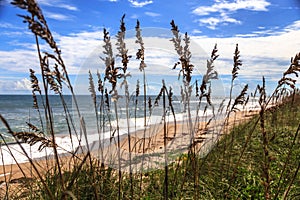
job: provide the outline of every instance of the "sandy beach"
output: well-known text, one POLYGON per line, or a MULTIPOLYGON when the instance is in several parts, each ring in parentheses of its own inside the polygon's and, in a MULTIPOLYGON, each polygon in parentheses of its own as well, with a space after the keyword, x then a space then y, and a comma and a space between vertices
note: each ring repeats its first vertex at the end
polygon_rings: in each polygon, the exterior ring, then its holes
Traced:
MULTIPOLYGON (((183 153, 187 153, 192 141, 196 150, 200 156, 205 156, 211 149, 218 139, 224 134, 228 133, 232 127, 248 120, 254 115, 258 113, 257 109, 250 111, 243 111, 231 113, 228 119, 213 119, 208 123, 209 118, 201 122, 193 123, 192 129, 187 122, 176 122, 178 123, 170 122, 165 124, 154 124, 143 130, 134 131, 130 135, 130 144, 131 148, 129 150, 129 140, 128 135, 124 135, 120 136, 120 149, 116 137, 110 140, 110 145, 101 148, 103 144, 98 141, 89 144, 91 149, 91 155, 95 158, 99 160, 107 166, 117 169, 120 163, 122 172, 129 172, 130 170, 134 173, 144 172, 157 169, 162 168, 167 164, 174 162, 183 153), (190 135, 194 135, 193 139, 190 135)), ((35 167, 29 162, 0 166, 0 197, 4 197, 7 189, 11 192, 16 191, 21 194, 24 186, 20 185, 29 180, 43 178, 44 175, 54 169, 56 163, 52 156, 46 159, 32 160, 35 167), (39 173, 42 177, 38 176, 39 173)), ((72 159, 72 154, 60 154, 60 165, 63 171, 68 171, 74 166, 74 162, 80 163, 85 154, 80 153, 77 155, 79 159, 72 159)))
MULTIPOLYGON (((212 147, 215 142, 220 138, 219 136, 228 132, 233 126, 245 121, 254 115, 258 113, 258 111, 252 111, 250 112, 242 111, 240 112, 232 113, 226 122, 224 120, 213 119, 209 124, 205 121, 193 125, 191 129, 187 123, 179 122, 175 124, 172 122, 164 124, 160 124, 152 125, 146 129, 131 133, 130 138, 130 144, 131 148, 129 150, 129 143, 128 136, 124 135, 120 137, 120 160, 122 171, 129 171, 129 158, 131 155, 131 170, 134 172, 146 171, 163 167, 167 158, 168 163, 173 162, 181 153, 186 153, 193 140, 195 145, 195 146, 200 155, 204 156, 212 147), (194 134, 194 139, 192 139, 192 134, 194 134)), ((29 162, 25 163, 0 166, 0 182, 2 182, 1 187, 5 187, 5 182, 17 182, 18 179, 27 178, 37 178, 37 174, 32 166, 29 162)), ((93 148, 91 152, 94 157, 101 160, 106 165, 117 169, 119 161, 118 156, 119 151, 117 139, 116 137, 111 140, 111 145, 107 146, 104 148, 98 148, 99 144, 98 142, 89 145, 93 148)), ((55 164, 53 158, 38 160, 33 161, 33 162, 37 169, 42 174, 52 169, 55 164)), ((68 155, 61 155, 60 157, 63 170, 68 170, 73 165, 70 162, 70 154, 68 155)))
MULTIPOLYGON (((175 161, 181 153, 187 153, 192 143, 194 144, 196 152, 201 156, 205 156, 221 136, 231 130, 232 127, 251 118, 254 115, 258 113, 258 111, 254 111, 248 112, 243 111, 232 113, 227 120, 223 119, 212 119, 209 123, 206 121, 191 124, 193 125, 190 128, 188 122, 183 123, 181 122, 175 124, 173 123, 166 123, 165 128, 163 124, 154 125, 144 130, 140 130, 130 135, 130 150, 129 147, 129 139, 127 136, 120 139, 120 159, 122 171, 129 172, 130 156, 131 158, 131 171, 136 172, 151 170, 161 168, 165 166, 166 158, 167 156, 167 164, 175 161)), ((111 145, 103 149, 103 151, 93 151, 94 156, 103 160, 106 165, 114 168, 118 168, 119 159, 118 158, 118 143, 116 139, 111 145)))
MULTIPOLYGON (((196 151, 201 157, 207 154, 222 135, 228 133, 232 127, 248 120, 254 115, 258 113, 258 110, 252 110, 250 111, 242 111, 231 113, 228 119, 218 118, 212 119, 208 124, 209 118, 200 122, 193 122, 191 127, 188 122, 169 122, 157 124, 153 124, 141 130, 134 131, 130 133, 130 141, 128 135, 120 135, 120 146, 116 137, 104 140, 111 145, 106 145, 103 149, 103 143, 100 144, 98 140, 89 144, 91 155, 103 163, 108 167, 118 169, 120 163, 121 171, 126 172, 132 171, 134 173, 146 172, 150 170, 160 169, 169 164, 177 160, 182 153, 187 153, 190 146, 193 142, 196 151)), ((56 163, 52 155, 46 159, 46 158, 33 159, 33 165, 29 162, 17 164, 4 165, 0 166, 0 198, 4 197, 7 187, 10 192, 17 192, 22 194, 23 186, 20 184, 32 179, 37 179, 44 178, 44 175, 54 169, 56 163)), ((79 159, 71 159, 72 155, 68 153, 60 154, 60 165, 63 171, 68 171, 74 166, 74 162, 80 163, 84 155, 84 149, 76 155, 79 159)))

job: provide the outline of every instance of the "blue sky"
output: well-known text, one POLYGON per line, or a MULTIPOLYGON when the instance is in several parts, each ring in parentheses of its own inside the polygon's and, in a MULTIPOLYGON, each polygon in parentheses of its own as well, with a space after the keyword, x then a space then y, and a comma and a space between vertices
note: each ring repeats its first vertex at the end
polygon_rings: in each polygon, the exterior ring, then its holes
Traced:
MULTIPOLYGON (((220 56, 216 64, 217 69, 221 78, 220 82, 216 82, 216 88, 227 91, 232 67, 232 58, 236 43, 239 44, 243 64, 237 84, 241 87, 248 82, 253 89, 261 80, 261 76, 265 76, 270 89, 274 86, 284 71, 289 65, 290 58, 300 51, 300 0, 294 0, 175 0, 91 0, 87 1, 79 0, 38 0, 56 41, 60 47, 73 82, 77 87, 80 93, 87 91, 86 79, 84 75, 90 68, 94 72, 98 69, 90 65, 94 62, 100 62, 98 58, 101 52, 102 32, 104 27, 110 31, 111 35, 115 35, 118 31, 120 18, 126 13, 125 22, 128 30, 133 29, 138 18, 145 33, 150 32, 149 42, 145 37, 146 45, 150 45, 150 49, 146 54, 147 72, 149 76, 149 91, 153 86, 153 91, 161 86, 159 81, 163 78, 173 86, 177 73, 170 70, 173 66, 175 52, 170 53, 173 49, 172 44, 166 39, 161 40, 160 30, 169 34, 170 22, 173 18, 182 33, 188 32, 194 45, 195 62, 204 67, 193 74, 198 77, 205 71, 205 59, 209 58, 210 52, 217 42, 220 56), (197 61, 200 56, 203 61, 197 61)), ((33 35, 26 28, 17 14, 24 14, 23 11, 10 5, 8 1, 2 1, 0 12, 0 94, 30 94, 29 68, 38 69, 33 35)), ((131 72, 137 76, 132 79, 132 87, 139 76, 137 72, 131 72)), ((133 41, 129 39, 132 43, 132 49, 137 49, 133 41)), ((138 63, 132 59, 132 66, 138 63)), ((102 64, 96 63, 97 68, 102 64)), ((132 55, 136 55, 133 50, 132 55)))

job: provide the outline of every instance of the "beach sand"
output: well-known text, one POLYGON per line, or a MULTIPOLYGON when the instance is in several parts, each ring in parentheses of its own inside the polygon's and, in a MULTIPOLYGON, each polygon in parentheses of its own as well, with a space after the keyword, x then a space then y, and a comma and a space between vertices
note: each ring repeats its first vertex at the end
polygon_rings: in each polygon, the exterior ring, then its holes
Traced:
POLYGON ((137 172, 151 170, 161 168, 177 159, 180 154, 187 153, 193 142, 195 151, 201 156, 205 156, 210 150, 216 142, 222 135, 228 133, 232 128, 234 126, 249 119, 254 115, 258 113, 258 111, 254 111, 248 112, 243 111, 232 113, 226 121, 223 119, 213 119, 208 123, 209 118, 205 121, 194 123, 191 128, 188 123, 179 122, 175 124, 173 123, 166 123, 165 128, 163 124, 152 125, 152 126, 144 130, 140 130, 131 134, 130 135, 130 141, 128 137, 121 137, 119 147, 117 139, 113 140, 111 145, 102 149, 102 151, 93 151, 93 155, 103 161, 108 166, 118 169, 119 161, 119 157, 118 153, 120 153, 121 170, 124 171, 129 172, 131 166, 132 172, 137 172), (131 145, 129 150, 129 140, 131 145))
MULTIPOLYGON (((132 172, 140 172, 160 168, 176 160, 180 154, 187 152, 192 140, 197 152, 202 156, 207 154, 221 135, 226 134, 234 126, 249 119, 259 111, 239 111, 231 114, 227 121, 216 119, 211 120, 209 124, 206 121, 194 123, 191 128, 187 122, 170 123, 162 124, 151 125, 144 130, 139 130, 130 134, 130 140, 131 148, 129 149, 129 139, 127 135, 120 136, 120 152, 118 146, 117 137, 111 140, 111 144, 104 148, 98 143, 90 144, 94 147, 91 152, 94 157, 101 160, 106 165, 118 169, 119 159, 118 153, 120 153, 121 170, 129 172, 129 156, 131 156, 131 168, 132 172), (194 134, 194 139, 190 136, 194 134)), ((19 180, 35 178, 39 178, 36 173, 31 164, 29 162, 16 165, 17 164, 0 166, 0 197, 5 191, 6 186, 5 182, 18 183, 19 180)), ((54 159, 50 158, 46 160, 35 160, 34 164, 39 172, 43 175, 48 171, 52 169, 55 164, 54 159)), ((60 162, 63 170, 69 170, 73 165, 70 161, 70 155, 60 156, 60 162)))

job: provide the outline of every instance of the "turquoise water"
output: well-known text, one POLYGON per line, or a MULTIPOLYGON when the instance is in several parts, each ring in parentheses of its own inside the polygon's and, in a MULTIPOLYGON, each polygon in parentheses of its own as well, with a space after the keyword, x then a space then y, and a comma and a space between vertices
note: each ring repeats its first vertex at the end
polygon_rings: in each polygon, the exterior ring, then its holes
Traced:
MULTIPOLYGON (((6 120, 13 131, 30 131, 26 122, 31 123, 38 127, 39 129, 43 129, 42 128, 40 117, 41 114, 41 117, 44 124, 44 111, 41 101, 40 104, 40 116, 38 110, 33 108, 33 99, 31 95, 0 95, 0 113, 6 120)), ((55 125, 58 132, 66 131, 64 120, 64 116, 62 112, 62 105, 59 96, 50 96, 51 108, 53 113, 53 117, 55 121, 55 125)), ((6 136, 10 136, 6 134, 7 130, 3 123, 0 123, 0 133, 6 136)), ((66 102, 71 105, 71 100, 70 96, 66 96, 66 102)))
MULTIPOLYGON (((38 95, 39 111, 33 107, 33 99, 31 95, 0 95, 0 113, 7 121, 13 131, 30 131, 26 122, 33 124, 41 130, 46 126, 44 109, 42 102, 45 101, 44 96, 41 99, 38 95)), ((136 97, 131 97, 128 107, 126 104, 125 98, 120 98, 117 103, 118 116, 120 129, 126 129, 128 122, 126 119, 126 107, 129 109, 130 127, 143 127, 144 105, 143 96, 138 97, 136 105, 136 97)), ((97 130, 95 108, 90 95, 80 95, 75 97, 78 102, 79 110, 84 119, 88 134, 94 134, 97 130)), ((66 115, 59 95, 50 95, 49 100, 51 107, 52 114, 54 122, 54 130, 56 134, 67 134, 69 133, 66 121, 66 115)), ((146 111, 147 117, 147 123, 153 124, 156 123, 160 123, 163 115, 164 115, 162 107, 162 98, 160 101, 158 106, 154 106, 156 96, 147 96, 147 107, 146 111), (148 107, 148 99, 151 98, 152 106, 153 109, 150 114, 148 107), (151 121, 149 117, 151 114, 151 121)), ((104 124, 107 132, 112 123, 113 127, 116 119, 114 112, 114 102, 110 101, 110 111, 109 113, 106 105, 103 107, 107 110, 104 112, 100 111, 100 96, 97 99, 97 111, 99 119, 103 119, 100 125, 104 124)), ((80 125, 80 121, 71 96, 65 94, 64 98, 71 117, 73 118, 74 124, 77 130, 80 125)), ((172 104, 177 118, 181 119, 184 108, 183 104, 179 98, 174 97, 172 104)), ((0 132, 4 137, 11 138, 11 136, 7 134, 7 130, 3 123, 0 123, 0 132)), ((194 111, 198 104, 197 100, 191 100, 191 107, 194 111)), ((218 105, 223 99, 215 99, 215 104, 218 105)), ((171 115, 171 109, 167 109, 167 115, 171 115)), ((201 108, 203 110, 206 103, 204 102, 201 108)), ((166 101, 166 107, 168 107, 168 101, 166 101)), ((207 113, 212 112, 209 109, 207 113)), ((171 116, 168 120, 172 120, 171 116)))

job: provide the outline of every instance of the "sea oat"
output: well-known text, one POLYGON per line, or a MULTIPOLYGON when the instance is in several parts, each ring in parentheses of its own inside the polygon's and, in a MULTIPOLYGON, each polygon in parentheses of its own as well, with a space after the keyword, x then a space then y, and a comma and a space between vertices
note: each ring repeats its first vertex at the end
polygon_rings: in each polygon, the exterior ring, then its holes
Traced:
MULTIPOLYGON (((220 56, 218 54, 217 56, 218 48, 217 50, 217 45, 216 43, 212 51, 211 56, 209 60, 207 60, 207 67, 206 74, 204 74, 202 79, 202 83, 200 87, 200 97, 199 95, 200 101, 204 96, 209 104, 209 102, 211 102, 210 97, 211 93, 211 81, 215 79, 218 79, 218 74, 216 70, 213 68, 215 68, 214 65, 215 60, 220 56)), ((210 103, 210 104, 211 106, 212 104, 210 103)))
POLYGON ((300 71, 300 53, 297 53, 294 58, 292 56, 291 61, 291 63, 288 69, 283 73, 283 77, 278 81, 278 87, 280 87, 285 84, 289 86, 293 89, 295 89, 295 87, 296 79, 290 78, 292 77, 286 77, 293 74, 298 78, 300 71))
POLYGON ((175 63, 173 69, 176 69, 177 66, 181 64, 181 69, 179 73, 178 78, 180 78, 181 73, 183 77, 183 82, 188 85, 190 84, 194 65, 190 63, 191 53, 189 49, 190 42, 190 38, 188 37, 187 33, 185 33, 183 41, 184 42, 184 46, 182 46, 181 42, 181 35, 180 37, 178 26, 176 26, 174 20, 172 20, 171 23, 170 22, 172 28, 171 29, 172 32, 174 37, 171 40, 173 43, 176 51, 179 57, 179 61, 175 63))
POLYGON ((239 67, 242 66, 242 61, 240 59, 240 52, 238 48, 238 44, 236 44, 236 48, 234 54, 233 60, 234 62, 232 72, 232 81, 233 81, 237 78, 239 67))
POLYGON ((101 80, 101 76, 99 72, 100 71, 97 71, 98 83, 98 90, 102 95, 104 92, 104 87, 102 79, 101 80))
POLYGON ((246 97, 245 97, 247 93, 248 88, 248 84, 246 84, 240 93, 235 99, 233 104, 231 108, 231 110, 235 112, 240 110, 239 109, 237 106, 240 105, 244 105, 246 101, 246 97))
POLYGON ((144 53, 145 53, 144 43, 141 35, 140 23, 137 19, 137 23, 135 28, 136 30, 136 38, 137 38, 135 42, 136 44, 137 42, 140 46, 140 48, 139 48, 137 53, 136 54, 136 59, 140 59, 141 60, 140 63, 139 70, 141 71, 145 71, 143 70, 147 67, 145 63, 145 57, 144 53))
POLYGON ((96 96, 96 92, 94 84, 93 77, 90 71, 89 72, 89 87, 88 89, 91 94, 92 99, 95 107, 96 107, 97 103, 96 96))

